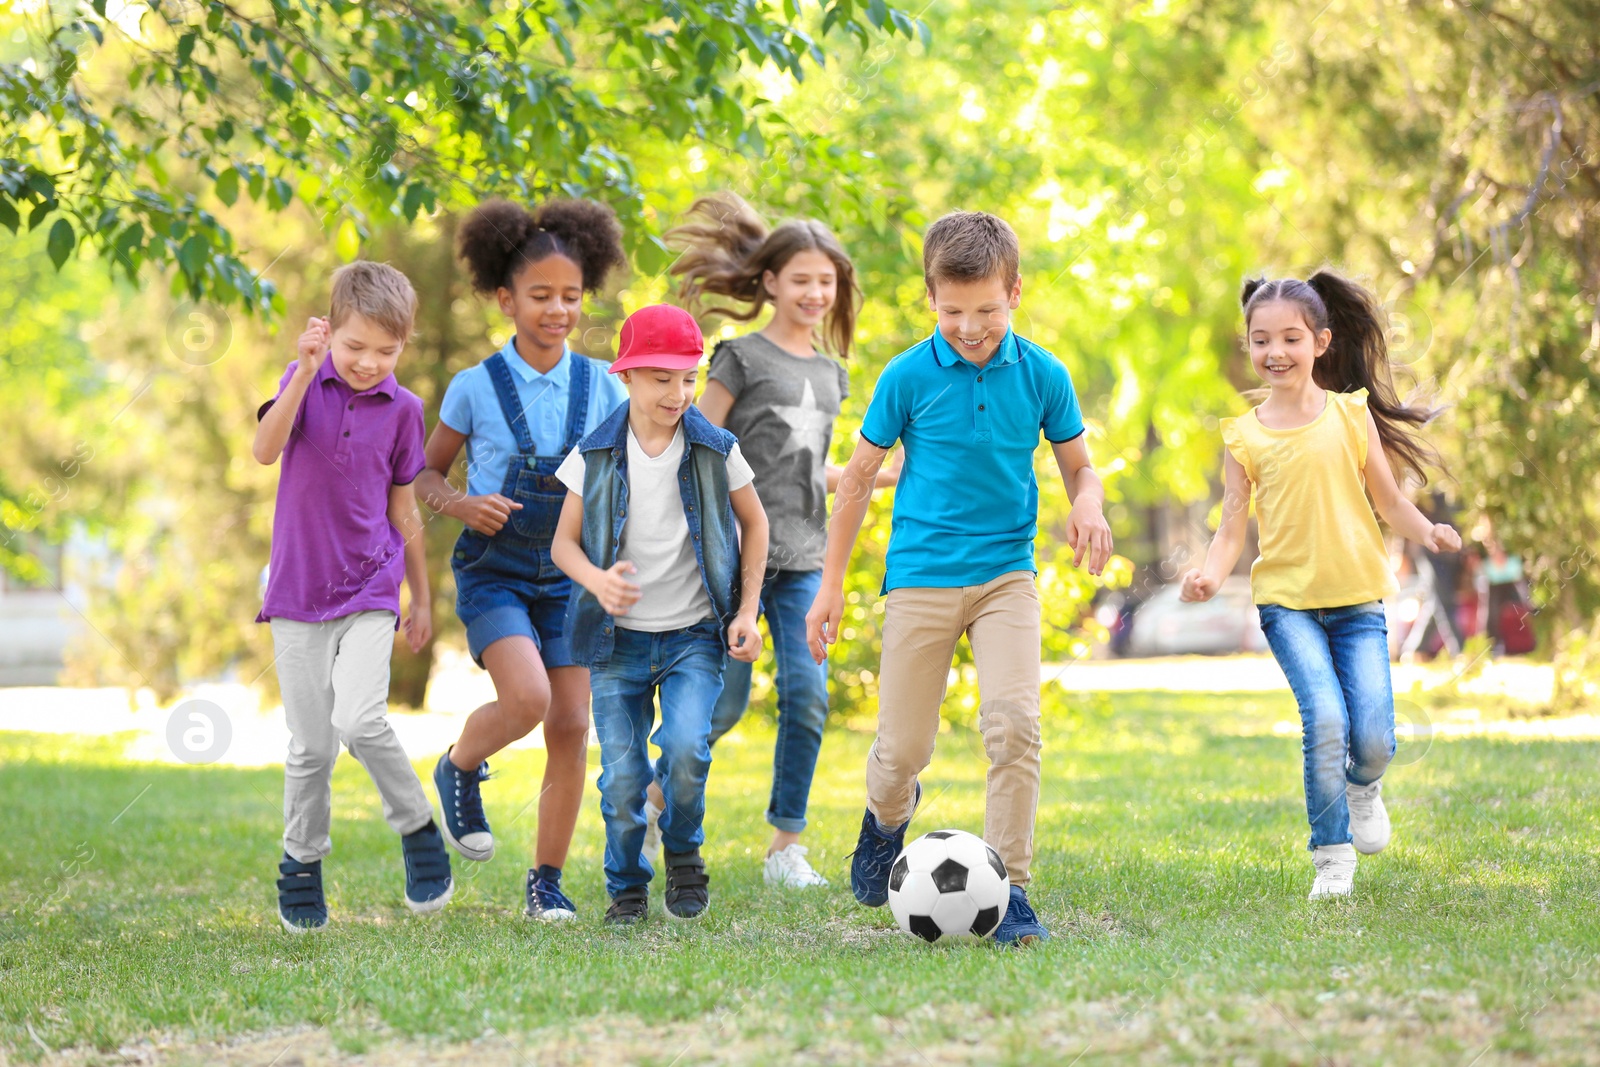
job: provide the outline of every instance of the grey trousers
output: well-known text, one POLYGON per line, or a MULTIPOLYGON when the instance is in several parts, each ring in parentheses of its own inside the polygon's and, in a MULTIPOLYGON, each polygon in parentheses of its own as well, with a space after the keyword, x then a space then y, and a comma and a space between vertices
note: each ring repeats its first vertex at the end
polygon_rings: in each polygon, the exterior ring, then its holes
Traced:
POLYGON ((330 854, 331 779, 341 742, 369 773, 382 797, 385 820, 398 833, 406 835, 424 827, 432 818, 432 808, 404 749, 386 717, 395 613, 382 610, 370 610, 323 622, 305 622, 274 617, 270 622, 290 741, 285 764, 283 850, 303 864, 317 861, 330 854))

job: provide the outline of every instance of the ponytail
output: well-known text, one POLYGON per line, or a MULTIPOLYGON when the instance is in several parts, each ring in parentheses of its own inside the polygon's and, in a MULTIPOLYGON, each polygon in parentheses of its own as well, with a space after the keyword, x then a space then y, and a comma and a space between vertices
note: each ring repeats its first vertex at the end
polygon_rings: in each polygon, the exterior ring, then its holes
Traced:
POLYGON ((1241 298, 1247 329, 1252 312, 1266 303, 1282 300, 1298 305, 1312 331, 1330 330, 1331 338, 1328 348, 1313 364, 1313 380, 1320 388, 1343 393, 1366 389, 1368 404, 1383 448, 1400 481, 1409 473, 1421 486, 1427 483, 1425 467, 1441 467, 1439 455, 1414 432, 1437 416, 1439 408, 1415 397, 1403 403, 1399 398, 1387 349, 1386 316, 1373 294, 1336 272, 1322 268, 1305 281, 1289 278, 1275 280, 1247 279, 1242 289, 1241 298))
POLYGON ((704 304, 707 296, 725 297, 736 306, 704 306, 703 310, 741 323, 757 319, 772 299, 763 282, 767 271, 778 274, 797 252, 820 251, 832 261, 836 275, 836 297, 825 326, 823 344, 841 358, 848 359, 853 339, 858 294, 853 263, 837 239, 823 224, 809 220, 788 221, 769 231, 764 220, 741 198, 725 191, 700 198, 690 208, 683 223, 664 234, 666 240, 683 251, 670 272, 680 277, 680 295, 686 304, 704 304))

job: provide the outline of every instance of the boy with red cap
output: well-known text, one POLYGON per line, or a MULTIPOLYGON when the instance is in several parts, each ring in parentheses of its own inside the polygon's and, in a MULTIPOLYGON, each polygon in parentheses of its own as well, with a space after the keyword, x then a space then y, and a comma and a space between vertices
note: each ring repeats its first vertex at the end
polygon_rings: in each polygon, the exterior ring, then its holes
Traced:
POLYGON ((604 862, 610 904, 605 922, 627 925, 646 919, 652 867, 643 854, 646 789, 656 777, 662 782, 667 806, 659 821, 666 869, 665 908, 670 919, 697 919, 709 908, 708 878, 701 855, 712 711, 721 692, 724 654, 752 663, 762 649, 757 617, 768 544, 768 523, 735 438, 706 419, 692 403, 705 342, 693 317, 679 308, 656 304, 633 313, 622 326, 618 357, 609 368, 626 386, 630 398, 573 449, 556 473, 568 490, 552 546, 552 559, 580 588, 571 604, 567 629, 577 663, 590 667, 594 717, 604 759, 599 784, 606 835, 604 862), (654 742, 662 753, 652 771, 646 740, 654 742), (653 721, 657 697, 662 711, 659 726, 653 721))

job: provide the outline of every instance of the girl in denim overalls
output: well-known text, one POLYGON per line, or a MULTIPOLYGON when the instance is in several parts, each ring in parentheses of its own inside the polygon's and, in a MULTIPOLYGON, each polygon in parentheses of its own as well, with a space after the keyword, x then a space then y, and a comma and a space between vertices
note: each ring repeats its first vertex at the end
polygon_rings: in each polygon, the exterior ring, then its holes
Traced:
POLYGON ((1303 721, 1304 778, 1314 874, 1311 900, 1350 896, 1359 853, 1376 854, 1390 842, 1390 821, 1381 797, 1382 777, 1395 751, 1394 714, 1383 598, 1396 590, 1378 520, 1379 515, 1392 531, 1435 552, 1459 550, 1461 540, 1452 526, 1431 522, 1404 494, 1395 476, 1422 478, 1422 467, 1438 458, 1413 432, 1432 418, 1432 408, 1399 401, 1393 381, 1382 310, 1370 293, 1327 269, 1306 280, 1248 281, 1241 296, 1252 368, 1268 386, 1265 400, 1254 410, 1220 425, 1226 447, 1222 519, 1203 566, 1183 576, 1182 600, 1207 601, 1232 572, 1242 551, 1253 494, 1261 549, 1250 577, 1266 638, 1295 695, 1303 721))
POLYGON ((543 920, 574 918, 575 907, 560 889, 561 874, 581 803, 589 722, 589 671, 574 664, 564 623, 573 586, 550 560, 550 546, 566 490, 554 476, 563 457, 626 398, 605 364, 570 352, 565 341, 577 324, 584 293, 597 290, 610 269, 624 262, 619 225, 609 207, 586 201, 554 201, 533 212, 501 200, 481 205, 460 227, 459 248, 476 292, 494 295, 516 332, 500 351, 454 377, 441 404, 440 421, 427 443, 427 468, 416 482, 427 506, 465 523, 452 556, 458 615, 466 628, 469 652, 495 683, 496 699, 472 712, 457 742, 439 758, 434 771, 445 839, 467 860, 488 861, 495 843, 481 801, 478 784, 488 777, 487 758, 544 722, 546 754, 535 861, 525 883, 526 915, 543 920), (465 493, 445 480, 464 444, 468 449, 468 485, 465 493))

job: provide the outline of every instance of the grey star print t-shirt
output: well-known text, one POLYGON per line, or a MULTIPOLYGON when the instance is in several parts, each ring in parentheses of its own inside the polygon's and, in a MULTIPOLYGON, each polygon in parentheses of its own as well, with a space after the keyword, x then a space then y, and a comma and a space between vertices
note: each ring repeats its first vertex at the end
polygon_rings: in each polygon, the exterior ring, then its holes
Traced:
POLYGON ((721 384, 735 397, 725 427, 739 439, 740 449, 753 470, 755 487, 770 524, 769 570, 820 570, 824 560, 828 514, 826 471, 834 421, 849 390, 848 373, 840 362, 822 353, 809 357, 793 356, 758 332, 719 343, 712 355, 708 378, 721 384))

